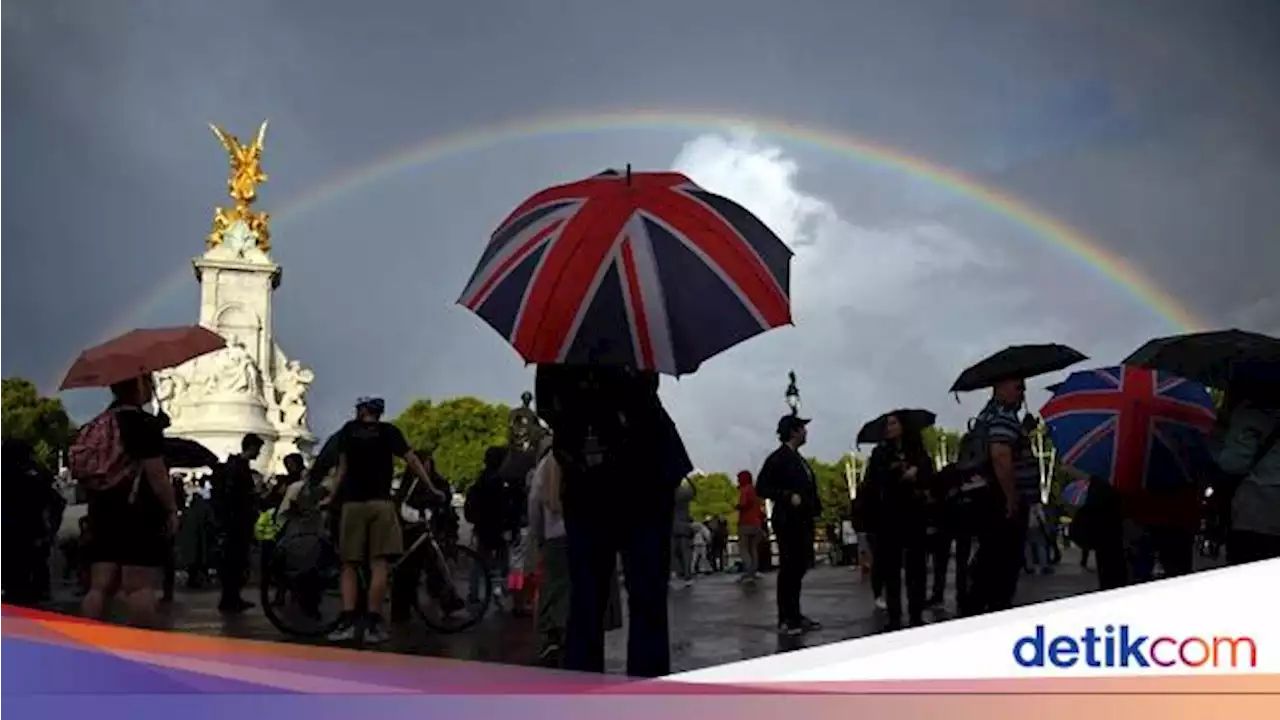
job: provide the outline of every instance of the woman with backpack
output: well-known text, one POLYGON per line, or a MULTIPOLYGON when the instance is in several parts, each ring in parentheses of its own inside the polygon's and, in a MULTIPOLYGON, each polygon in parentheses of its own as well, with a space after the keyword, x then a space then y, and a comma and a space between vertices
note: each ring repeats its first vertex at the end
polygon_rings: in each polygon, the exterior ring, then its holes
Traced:
POLYGON ((102 619, 116 593, 124 598, 130 624, 148 627, 156 623, 156 595, 157 575, 171 549, 170 540, 178 529, 179 511, 163 456, 162 422, 141 408, 152 399, 153 386, 150 374, 111 385, 112 404, 83 428, 68 452, 72 476, 87 490, 89 527, 92 534, 90 588, 82 602, 82 612, 87 618, 102 619))

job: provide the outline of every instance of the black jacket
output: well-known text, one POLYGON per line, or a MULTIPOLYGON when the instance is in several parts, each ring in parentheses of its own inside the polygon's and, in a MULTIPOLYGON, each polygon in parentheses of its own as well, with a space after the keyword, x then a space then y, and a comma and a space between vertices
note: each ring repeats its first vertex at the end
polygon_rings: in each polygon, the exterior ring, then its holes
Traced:
POLYGON ((866 509, 868 515, 867 519, 872 532, 882 532, 888 528, 912 526, 922 529, 926 520, 930 493, 935 490, 933 462, 925 452, 905 453, 893 446, 883 442, 875 448, 868 462, 866 480, 863 491, 868 495, 866 509), (902 476, 907 466, 917 467, 915 480, 905 481, 902 476))
POLYGON ((757 476, 756 491, 759 496, 773 501, 772 519, 775 527, 802 524, 812 525, 822 508, 815 477, 806 460, 796 451, 783 444, 768 456, 757 476), (800 495, 801 501, 798 506, 792 505, 791 495, 800 495))

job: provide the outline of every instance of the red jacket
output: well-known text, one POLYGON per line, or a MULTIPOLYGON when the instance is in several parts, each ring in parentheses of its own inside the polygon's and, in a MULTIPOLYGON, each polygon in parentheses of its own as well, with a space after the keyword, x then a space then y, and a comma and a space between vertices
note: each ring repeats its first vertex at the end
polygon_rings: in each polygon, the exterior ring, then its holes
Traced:
POLYGON ((763 504, 758 497, 749 472, 743 471, 738 474, 739 492, 738 508, 739 512, 738 527, 761 527, 763 523, 763 504))

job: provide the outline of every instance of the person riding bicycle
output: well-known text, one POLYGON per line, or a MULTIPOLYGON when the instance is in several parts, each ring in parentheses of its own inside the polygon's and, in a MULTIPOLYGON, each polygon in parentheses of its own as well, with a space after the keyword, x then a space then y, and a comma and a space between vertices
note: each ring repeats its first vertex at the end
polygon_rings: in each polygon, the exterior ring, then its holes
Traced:
POLYGON ((336 486, 330 500, 341 503, 338 549, 342 560, 341 587, 343 613, 339 626, 330 636, 331 641, 353 640, 357 632, 358 575, 360 567, 369 563, 370 575, 364 628, 366 642, 379 643, 390 639, 379 613, 388 587, 389 559, 403 552, 402 537, 391 488, 396 457, 402 458, 424 486, 437 495, 441 494, 398 428, 381 420, 386 404, 381 398, 361 398, 356 405, 356 419, 348 422, 339 432, 336 486))
POLYGON ((437 602, 442 613, 447 615, 462 609, 465 605, 448 579, 440 549, 451 542, 456 543, 456 526, 450 538, 447 517, 453 510, 451 504, 452 494, 448 482, 435 471, 433 459, 429 453, 421 452, 424 467, 433 480, 434 487, 444 492, 444 497, 435 494, 421 483, 411 470, 405 472, 394 498, 400 513, 403 547, 409 550, 426 534, 430 534, 434 546, 423 547, 405 557, 398 565, 392 585, 391 614, 393 623, 408 620, 409 610, 417 601, 416 596, 419 577, 424 573, 428 592, 437 602))

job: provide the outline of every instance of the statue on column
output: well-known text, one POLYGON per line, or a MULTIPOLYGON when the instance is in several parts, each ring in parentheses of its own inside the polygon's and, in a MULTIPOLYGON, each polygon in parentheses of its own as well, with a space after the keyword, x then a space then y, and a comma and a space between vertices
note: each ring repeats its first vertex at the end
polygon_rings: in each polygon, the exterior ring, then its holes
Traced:
POLYGON ((513 451, 524 452, 533 452, 540 441, 544 430, 540 423, 536 413, 530 406, 533 400, 533 395, 526 390, 521 396, 522 406, 510 410, 509 417, 508 445, 513 451))

